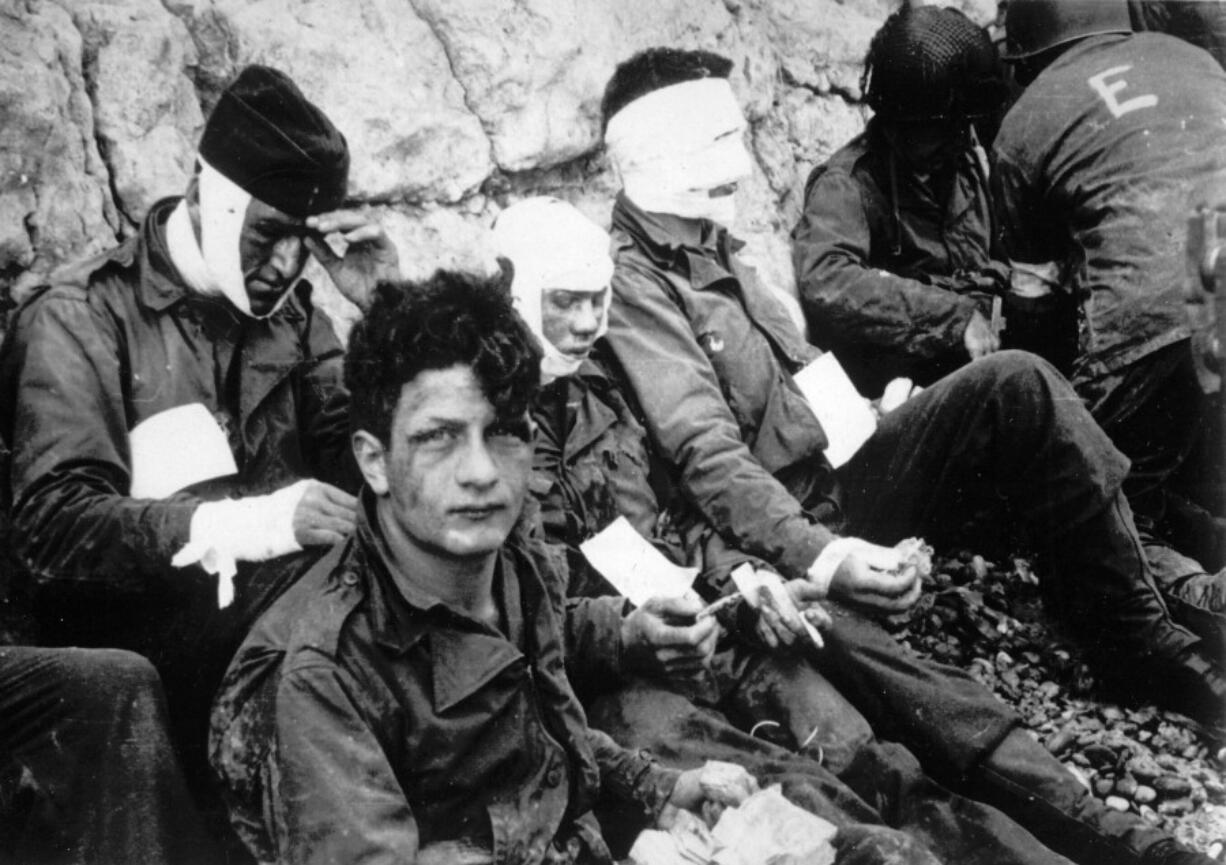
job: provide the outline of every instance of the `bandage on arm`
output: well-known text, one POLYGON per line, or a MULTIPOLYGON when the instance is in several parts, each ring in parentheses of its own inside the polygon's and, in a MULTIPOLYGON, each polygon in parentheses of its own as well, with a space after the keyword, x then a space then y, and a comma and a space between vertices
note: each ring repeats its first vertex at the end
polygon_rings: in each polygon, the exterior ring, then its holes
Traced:
POLYGON ((233 599, 233 579, 239 561, 263 561, 303 549, 295 537, 293 526, 294 514, 311 481, 303 480, 268 495, 202 503, 192 515, 189 542, 172 558, 172 565, 180 568, 198 564, 206 571, 219 577, 218 592, 218 607, 226 607, 233 599))

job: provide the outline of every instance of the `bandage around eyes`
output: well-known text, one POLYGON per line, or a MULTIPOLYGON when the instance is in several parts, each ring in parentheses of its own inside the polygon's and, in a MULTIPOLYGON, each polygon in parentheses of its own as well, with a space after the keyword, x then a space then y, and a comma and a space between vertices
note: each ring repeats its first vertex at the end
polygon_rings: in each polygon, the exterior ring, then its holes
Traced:
MULTIPOLYGON (((510 206, 499 215, 493 229, 496 254, 509 260, 514 268, 512 292, 517 310, 543 347, 542 374, 546 381, 574 374, 582 361, 563 354, 545 337, 542 306, 545 290, 593 293, 604 291, 609 285, 613 271, 609 235, 571 205, 556 198, 542 196, 523 200, 510 206)), ((596 338, 606 333, 610 293, 606 292, 596 338)))
POLYGON ((734 195, 710 196, 710 191, 739 181, 750 173, 753 164, 741 138, 746 124, 728 80, 720 78, 706 78, 662 87, 633 101, 610 119, 606 133, 607 149, 620 175, 626 195, 644 210, 694 218, 707 218, 727 226, 735 219, 734 195))

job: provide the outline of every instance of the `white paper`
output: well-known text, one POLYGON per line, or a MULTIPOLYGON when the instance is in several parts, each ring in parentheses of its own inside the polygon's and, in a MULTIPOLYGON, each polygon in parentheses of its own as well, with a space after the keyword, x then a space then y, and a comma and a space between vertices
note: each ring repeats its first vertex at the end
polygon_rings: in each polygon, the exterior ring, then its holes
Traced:
POLYGON ((237 467, 226 436, 209 410, 202 403, 192 403, 163 411, 142 421, 129 434, 132 468, 131 497, 161 499, 196 483, 237 473, 237 467))
MULTIPOLYGON (((743 563, 732 571, 730 575, 738 590, 747 603, 757 610, 759 603, 759 592, 763 587, 774 588, 779 591, 786 592, 781 576, 772 571, 756 569, 749 563, 743 563)), ((810 639, 819 648, 824 647, 824 641, 820 634, 808 619, 802 615, 801 620, 810 639)))
POLYGON ((580 546, 580 550, 591 565, 622 595, 639 607, 652 597, 679 597, 689 590, 698 572, 697 568, 680 567, 671 562, 636 531, 624 517, 620 517, 610 525, 580 546))
POLYGON ((836 468, 846 463, 876 430, 876 418, 868 402, 858 393, 833 353, 827 352, 819 357, 794 376, 794 380, 821 425, 829 443, 825 453, 832 466, 836 468))
POLYGON ((829 865, 835 861, 835 851, 831 843, 837 834, 837 828, 827 821, 800 808, 784 798, 779 785, 772 786, 752 795, 738 807, 725 809, 711 833, 717 848, 712 860, 717 865, 759 865, 780 857, 786 857, 812 865, 829 865))

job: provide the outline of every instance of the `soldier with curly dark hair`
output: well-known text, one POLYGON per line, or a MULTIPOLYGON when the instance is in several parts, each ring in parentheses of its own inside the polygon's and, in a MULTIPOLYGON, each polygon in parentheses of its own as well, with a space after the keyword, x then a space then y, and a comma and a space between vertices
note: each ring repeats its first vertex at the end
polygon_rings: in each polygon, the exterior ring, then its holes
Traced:
MULTIPOLYGON (((644 754, 625 751, 587 725, 563 667, 564 576, 554 572, 556 557, 515 529, 525 500, 533 456, 528 406, 539 385, 541 349, 514 310, 502 280, 441 271, 425 281, 379 286, 367 316, 353 331, 344 376, 352 396, 352 446, 364 479, 355 534, 322 560, 260 619, 232 664, 214 707, 210 755, 228 795, 234 825, 260 861, 305 862, 531 863, 608 862, 609 854, 591 811, 598 789, 653 819, 668 805, 697 810, 708 798, 735 805, 757 786, 743 768, 724 763, 683 771, 662 768, 644 754)), ((595 655, 591 646, 575 645, 576 655, 595 655)))

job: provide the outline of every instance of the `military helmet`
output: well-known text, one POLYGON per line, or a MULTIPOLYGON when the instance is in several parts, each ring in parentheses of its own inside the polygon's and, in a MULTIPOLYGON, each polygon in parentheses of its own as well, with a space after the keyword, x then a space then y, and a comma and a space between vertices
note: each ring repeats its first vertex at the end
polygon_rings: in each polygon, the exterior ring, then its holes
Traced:
POLYGON ((1041 54, 1051 49, 1088 36, 1118 33, 1131 33, 1132 29, 1126 0, 1009 0, 1005 14, 1006 48, 1004 59, 1008 62, 1021 61, 1041 54))
POLYGON ((866 101, 879 117, 900 121, 946 118, 967 119, 990 114, 997 110, 1006 95, 998 55, 986 32, 957 10, 932 6, 905 6, 889 17, 872 40, 865 62, 862 87, 866 101))

